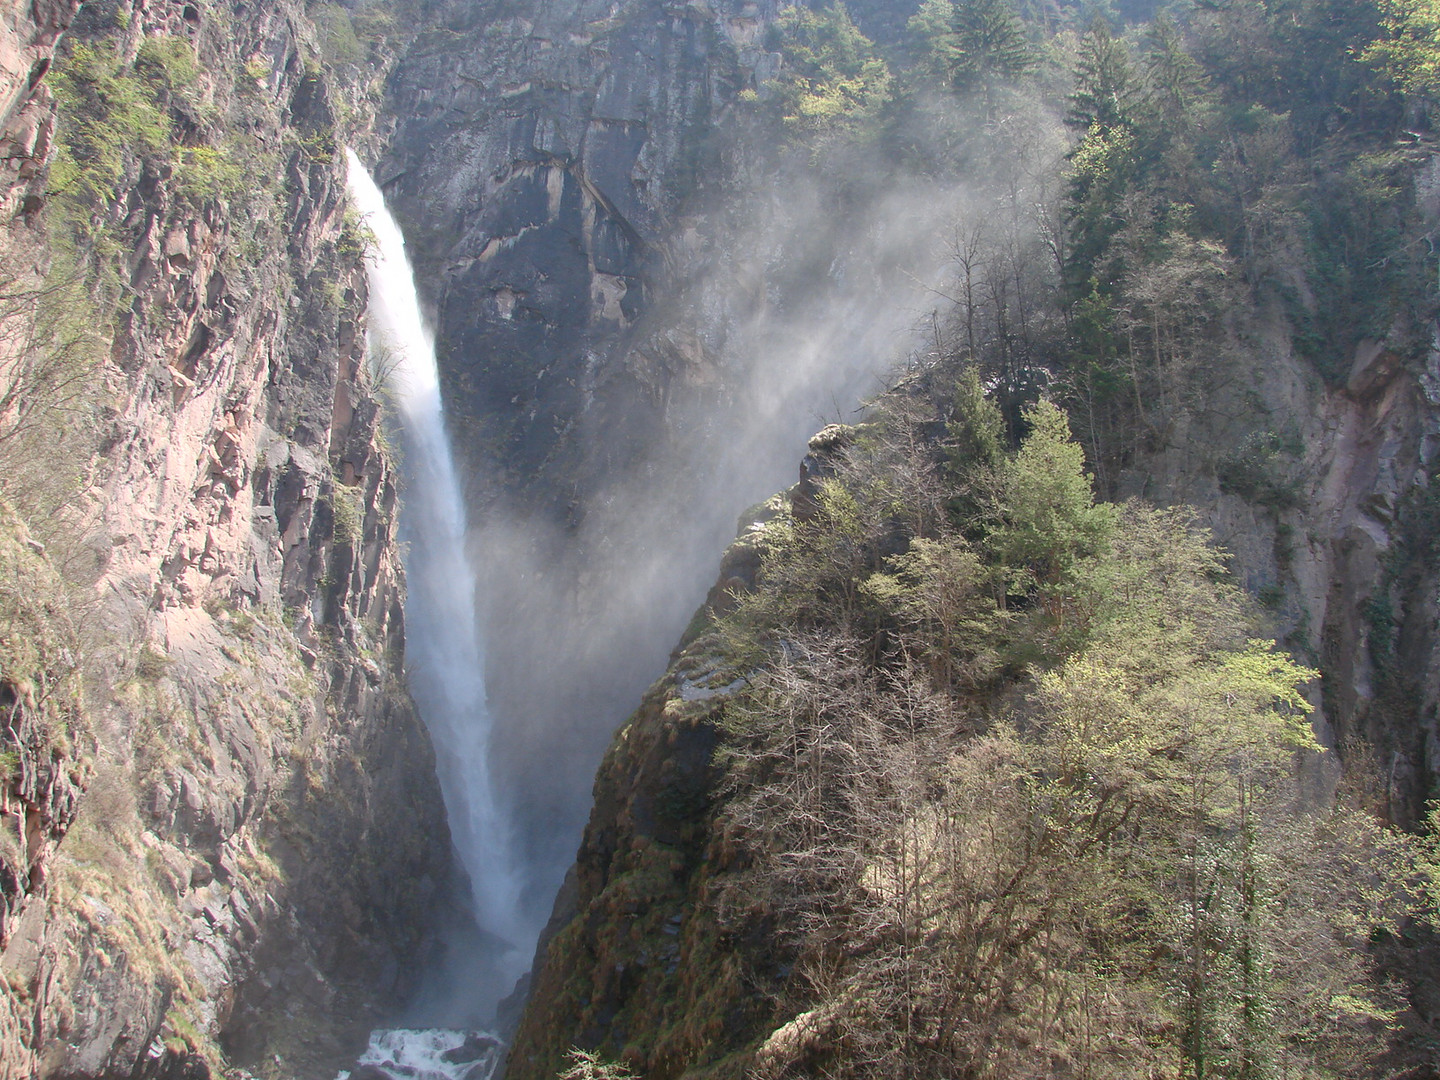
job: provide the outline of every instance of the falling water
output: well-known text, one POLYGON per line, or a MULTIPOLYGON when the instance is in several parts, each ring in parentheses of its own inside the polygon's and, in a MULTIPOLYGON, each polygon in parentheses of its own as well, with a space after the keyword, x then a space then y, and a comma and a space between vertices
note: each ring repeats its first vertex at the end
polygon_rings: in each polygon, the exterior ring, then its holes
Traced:
POLYGON ((472 883, 475 918, 493 955, 467 958, 495 983, 480 990, 487 1008, 506 993, 527 964, 533 935, 520 911, 520 875, 515 866, 505 816, 499 811, 488 763, 491 720, 483 674, 484 648, 476 618, 475 574, 466 553, 466 515, 445 426, 432 336, 423 319, 402 234, 385 206, 383 196, 355 154, 347 149, 349 191, 374 239, 366 260, 370 290, 370 352, 373 368, 382 373, 399 411, 404 443, 405 498, 401 532, 407 544, 406 652, 410 688, 436 749, 437 768, 455 847, 472 883))

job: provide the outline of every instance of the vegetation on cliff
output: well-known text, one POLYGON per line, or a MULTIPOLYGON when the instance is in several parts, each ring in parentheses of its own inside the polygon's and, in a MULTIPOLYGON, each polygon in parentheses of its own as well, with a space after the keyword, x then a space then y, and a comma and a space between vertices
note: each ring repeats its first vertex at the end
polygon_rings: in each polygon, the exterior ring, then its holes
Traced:
POLYGON ((1026 411, 1027 433, 1016 452, 958 461, 946 451, 1000 438, 998 410, 975 432, 941 395, 935 418, 951 420, 944 438, 911 441, 890 409, 853 436, 808 514, 769 526, 757 586, 721 624, 720 637, 763 643, 765 662, 733 670, 747 683, 724 705, 716 825, 731 853, 716 910, 729 933, 761 921, 787 955, 783 980, 764 962, 781 1013, 793 1017, 756 1046, 753 1067, 762 1075, 1026 1075, 1060 1069, 1079 1075, 1360 1075, 1384 1053, 1404 1000, 1377 970, 1371 944, 1429 909, 1419 892, 1419 856, 1356 790, 1325 791, 1305 693, 1315 676, 1260 637, 1258 612, 1224 575, 1224 560, 1182 510, 1095 504, 1061 413, 1045 401, 1026 411), (898 493, 920 476, 928 507, 898 493))
POLYGON ((580 918, 550 948, 590 1032, 625 1032, 565 1075, 605 1075, 604 1052, 644 1075, 855 1076, 1360 1076, 1404 1066, 1423 1045, 1422 1029, 1394 975, 1395 958, 1436 915, 1432 846, 1390 826, 1359 752, 1341 783, 1308 725, 1317 677, 1264 638, 1264 613, 1226 574, 1226 560, 1185 509, 1098 503, 1063 414, 1044 399, 1025 411, 1020 446, 1007 450, 1001 413, 983 397, 973 368, 937 365, 894 391, 861 428, 829 428, 812 443, 812 476, 747 543, 761 552, 753 586, 692 643, 619 740, 605 771, 621 769, 650 793, 630 796, 633 848, 612 834, 615 874, 589 910, 631 928, 613 940, 580 918), (709 776, 686 776, 697 728, 717 733, 709 776))
POLYGON ((446 834, 429 745, 403 684, 396 483, 363 353, 364 284, 353 230, 347 230, 337 128, 359 129, 377 70, 358 71, 355 27, 343 11, 322 10, 319 31, 299 5, 128 4, 87 3, 50 59, 32 71, 22 113, 0 119, 10 169, 0 187, 0 819, 0 1077, 212 1074, 245 1063, 270 1076, 333 1075, 378 1017, 414 992, 403 961, 426 951, 448 869, 446 834))
MULTIPOLYGON (((1106 470, 1193 407, 1207 368, 1217 364, 1227 305, 1283 305, 1299 346, 1325 378, 1343 382, 1357 340, 1384 336, 1398 319, 1418 325, 1435 301, 1420 263, 1430 255, 1414 196, 1415 167, 1428 158, 1436 56, 1432 14, 1424 4, 1238 2, 1182 8, 1151 22, 1126 24, 1062 7, 1045 20, 1024 20, 1006 0, 933 1, 922 5, 899 40, 882 49, 863 37, 843 5, 783 15, 774 28, 784 64, 771 84, 786 126, 833 145, 860 134, 899 160, 933 155, 914 117, 940 94, 957 108, 1004 172, 1015 148, 989 129, 1033 125, 1035 109, 1063 118, 1074 139, 1049 205, 1022 209, 1056 216, 1039 223, 1046 247, 1025 256, 1053 263, 1064 320, 1038 328, 1008 325, 993 299, 984 333, 964 345, 1009 394, 1024 396, 1005 351, 1020 349, 1018 364, 1062 376, 1083 420, 1084 442, 1106 470)), ((1020 275, 1010 302, 1035 305, 1042 300, 1020 275)), ((985 166, 959 160, 983 185, 985 166)))
POLYGON ((597 809, 577 866, 578 913, 554 938, 510 1067, 516 1077, 555 1075, 571 1042, 586 1048, 567 1075, 913 1077, 1054 1075, 1211 1077, 1428 1075, 1436 869, 1431 775, 1398 783, 1395 763, 1426 739, 1427 678, 1394 661, 1426 665, 1430 543, 1413 530, 1437 480, 1427 456, 1414 455, 1415 493, 1369 504, 1388 575, 1365 603, 1370 637, 1344 637, 1352 586, 1336 561, 1324 626, 1307 624, 1298 562, 1338 537, 1296 534, 1322 455, 1266 390, 1273 379, 1380 428, 1380 397, 1422 399, 1434 317, 1434 14, 1427 5, 1266 1, 1199 4, 1147 22, 931 0, 907 24, 858 5, 782 18, 776 45, 787 62, 753 102, 819 171, 888 158, 974 184, 976 212, 935 226, 953 237, 951 271, 919 348, 862 424, 817 435, 787 510, 746 528, 674 664, 618 736, 597 780, 597 809), (1180 488, 1274 540, 1241 576, 1177 493, 1180 488), (1062 127, 1070 142, 1053 169, 1037 146, 1062 127), (1309 721, 1323 705, 1331 749, 1320 748, 1309 721))
MULTIPOLYGON (((952 273, 929 321, 930 339, 862 426, 829 428, 812 446, 805 483, 727 555, 727 583, 607 757, 576 885, 586 910, 556 933, 511 1075, 554 1075, 577 1040, 569 1075, 1083 1076, 1357 1076, 1412 1067, 1435 1034, 1415 989, 1436 900, 1436 844, 1422 817, 1428 786, 1393 764, 1424 739, 1423 654, 1430 648, 1435 474, 1422 454, 1368 513, 1393 539, 1357 639, 1303 619, 1291 570, 1316 539, 1295 534, 1309 449, 1255 388, 1299 354, 1319 391, 1351 402, 1358 427, 1402 371, 1418 401, 1435 308, 1432 156, 1440 16, 1419 0, 1220 0, 1140 25, 1102 8, 1022 10, 1002 0, 927 0, 915 10, 787 9, 769 30, 769 77, 741 91, 738 65, 703 96, 812 170, 834 172, 841 197, 891 176, 876 160, 973 184, 975 212, 950 222, 952 273), (1161 460, 1189 454, 1188 477, 1274 538, 1267 578, 1241 582, 1171 486, 1140 502, 1161 460), (1338 672, 1347 652, 1373 660, 1374 701, 1357 707, 1338 672), (1322 753, 1307 720, 1323 703, 1341 745, 1322 753)), ((396 679, 395 492, 352 327, 363 309, 337 187, 336 138, 371 85, 364 61, 394 23, 377 7, 93 3, 49 77, 60 111, 48 173, 17 198, 0 299, 0 492, 0 568, 40 585, 0 591, 0 810, 9 815, 0 849, 0 1059, 51 1055, 67 1073, 129 1072, 142 1055, 322 1072, 343 1024, 402 992, 444 862, 425 746, 396 679), (74 595, 101 582, 108 649, 86 656, 74 595), (73 555, 75 589, 63 594, 55 568, 73 555)), ((662 105, 620 83, 602 128, 627 143, 662 105)), ((589 164, 554 142, 543 160, 560 191, 589 164)), ((624 222, 593 176, 571 190, 624 222)), ((505 90, 522 97, 563 85, 538 79, 505 90)), ((683 169, 665 185, 714 193, 683 169)), ((607 305, 627 329, 640 301, 607 305)))

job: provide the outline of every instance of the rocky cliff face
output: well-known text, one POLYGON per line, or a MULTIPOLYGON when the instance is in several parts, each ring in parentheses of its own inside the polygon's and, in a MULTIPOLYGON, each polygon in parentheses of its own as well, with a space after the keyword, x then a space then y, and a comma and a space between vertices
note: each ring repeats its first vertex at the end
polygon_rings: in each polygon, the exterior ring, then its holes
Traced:
POLYGON ((658 669, 704 592, 695 571, 728 543, 735 511, 781 485, 815 421, 871 390, 904 324, 917 254, 934 245, 904 183, 875 184, 871 160, 814 168, 807 147, 781 147, 759 118, 762 97, 781 60, 766 43, 776 6, 766 3, 674 4, 639 1, 621 4, 449 5, 407 51, 390 85, 394 134, 376 172, 405 225, 434 320, 451 430, 465 462, 489 637, 488 690, 500 721, 494 750, 530 865, 541 868, 529 903, 545 911, 588 808, 584 796, 607 737, 658 669))
POLYGON ((758 43, 772 6, 747 1, 720 6, 646 3, 537 3, 516 7, 452 6, 446 27, 425 34, 411 46, 392 83, 396 134, 379 174, 418 245, 417 261, 436 311, 437 334, 446 352, 448 400, 463 419, 458 440, 485 470, 474 479, 478 492, 509 489, 560 522, 582 512, 594 493, 631 468, 651 445, 670 383, 703 355, 661 355, 640 346, 648 298, 676 252, 677 224, 702 191, 718 189, 725 167, 723 122, 739 93, 771 59, 758 43))
MULTIPOLYGON (((8 291, 41 299, 4 312, 8 361, 15 342, 40 342, 75 386, 31 432, 6 413, 3 600, 0 867, 0 1076, 198 1075, 226 1063, 282 1075, 329 1075, 375 1020, 407 997, 449 872, 447 837, 428 741, 402 684, 402 579, 395 541, 398 490, 363 352, 364 283, 358 238, 346 221, 336 116, 357 102, 318 62, 326 42, 296 5, 88 4, 49 71, 8 114, 12 218, 4 255, 8 291), (44 295, 63 283, 71 321, 58 328, 44 295)), ((69 13, 11 11, 7 36, 47 48, 69 13)), ((9 361, 6 389, 40 377, 9 361)))
MULTIPOLYGON (((685 243, 694 210, 722 187, 734 99, 773 59, 759 44, 769 3, 677 4, 643 1, 623 4, 447 5, 408 49, 390 85, 394 134, 376 173, 405 228, 435 324, 451 432, 465 465, 484 595, 489 598, 489 693, 501 723, 496 747, 530 863, 554 868, 568 861, 606 723, 596 724, 597 701, 616 721, 655 670, 697 598, 672 587, 675 552, 712 551, 717 543, 711 521, 675 514, 693 488, 685 464, 702 454, 699 401, 715 401, 725 376, 714 345, 654 309, 694 260, 685 243)), ((546 871, 529 900, 537 912, 546 910, 555 882, 546 871)))
POLYGON ((1277 628, 1291 648, 1321 669, 1323 676, 1314 722, 1327 745, 1372 759, 1361 767, 1380 773, 1389 817, 1407 827, 1419 821, 1440 777, 1437 749, 1435 665, 1440 658, 1432 596, 1436 438, 1440 433, 1440 352, 1410 325, 1396 325, 1387 339, 1360 342, 1342 385, 1328 385, 1292 350, 1288 325, 1272 315, 1261 335, 1264 361, 1209 399, 1208 408, 1161 453, 1147 455, 1117 484, 1118 494, 1195 505, 1205 513, 1220 545, 1236 554, 1235 569, 1249 590, 1273 610, 1277 628))

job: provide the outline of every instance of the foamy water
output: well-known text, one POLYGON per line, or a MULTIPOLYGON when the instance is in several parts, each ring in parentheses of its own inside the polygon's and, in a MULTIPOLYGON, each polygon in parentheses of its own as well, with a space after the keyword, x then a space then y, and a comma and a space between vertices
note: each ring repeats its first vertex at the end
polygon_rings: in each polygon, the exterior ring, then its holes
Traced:
POLYGON ((446 431, 433 340, 422 314, 402 235, 379 190, 355 154, 347 149, 349 195, 375 238, 366 258, 370 295, 369 349, 374 369, 382 375, 398 407, 403 434, 401 539, 407 544, 406 658, 410 689, 436 749, 437 769, 455 847, 472 883, 475 917, 494 955, 476 958, 476 963, 496 973, 480 1008, 490 1010, 527 967, 534 934, 520 910, 521 875, 514 860, 510 826, 497 803, 488 761, 492 716, 487 703, 484 673, 485 650, 476 615, 476 577, 466 553, 466 511, 446 431))
MULTIPOLYGON (((380 1029, 371 1033, 369 1044, 357 1061, 357 1067, 372 1066, 399 1080, 489 1080, 499 1063, 503 1047, 497 1040, 479 1033, 442 1029, 380 1029)), ((362 1069, 358 1068, 349 1072, 342 1072, 336 1080, 346 1080, 362 1069)))

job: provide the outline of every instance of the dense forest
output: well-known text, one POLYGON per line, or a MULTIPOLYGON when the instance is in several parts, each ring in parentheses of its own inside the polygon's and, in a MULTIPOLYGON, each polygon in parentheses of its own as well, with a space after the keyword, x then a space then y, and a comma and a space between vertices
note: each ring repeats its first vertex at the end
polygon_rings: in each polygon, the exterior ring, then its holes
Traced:
MULTIPOLYGON (((615 861, 590 911, 631 911, 640 952, 572 923, 551 945, 551 962, 564 971, 638 954, 640 974, 576 978, 561 989, 592 1049, 573 1052, 568 1078, 695 1074, 850 1077, 1334 1077, 1435 1075, 1430 990, 1440 879, 1434 810, 1392 796, 1378 751, 1351 729, 1322 747, 1309 721, 1328 693, 1321 646, 1287 601, 1288 515, 1306 499, 1301 444, 1255 392, 1279 352, 1300 359, 1317 384, 1358 394, 1356 353, 1379 341, 1395 363, 1423 371, 1437 308, 1432 161, 1440 58, 1440 9, 1423 2, 1200 2, 1155 10, 928 0, 908 20, 879 4, 785 9, 770 31, 780 73, 741 97, 750 124, 773 133, 770 168, 804 167, 836 181, 838 204, 903 172, 959 177, 971 188, 968 212, 939 222, 950 259, 915 347, 858 423, 833 423, 813 439, 796 489, 746 514, 719 585, 677 654, 676 691, 655 690, 621 740, 649 724, 713 728, 713 784, 694 805, 653 809, 680 830, 615 861), (1219 497, 1238 498, 1274 524, 1276 579, 1243 581, 1194 510, 1143 478, 1179 450, 1219 497), (715 921, 668 952, 635 897, 667 896, 715 921), (665 978, 644 968, 651 948, 673 957, 665 978)), ((1409 693, 1393 649, 1399 616, 1376 596, 1369 649, 1392 705, 1409 693)), ((1391 508, 1414 558, 1433 562, 1433 494, 1391 508)), ((663 777, 658 800, 686 795, 663 777)))

